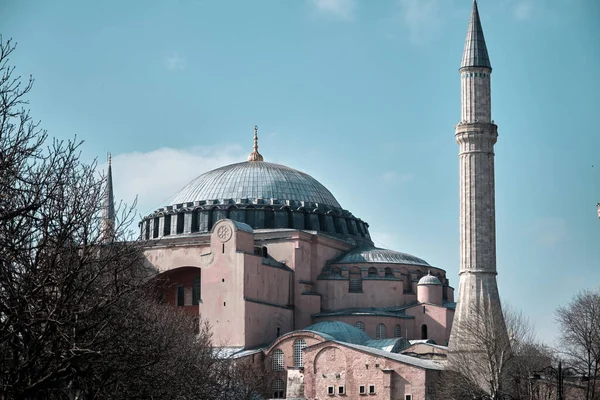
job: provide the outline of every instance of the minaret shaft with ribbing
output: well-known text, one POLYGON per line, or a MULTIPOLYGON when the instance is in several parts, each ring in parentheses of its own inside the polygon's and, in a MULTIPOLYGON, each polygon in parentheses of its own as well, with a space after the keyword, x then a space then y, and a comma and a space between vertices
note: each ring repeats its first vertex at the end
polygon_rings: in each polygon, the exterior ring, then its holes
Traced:
POLYGON ((474 0, 473 7, 460 70, 461 82, 461 120, 456 127, 456 139, 459 146, 460 186, 460 276, 459 291, 451 338, 451 345, 461 347, 459 332, 465 329, 466 321, 474 311, 484 308, 501 312, 500 303, 496 280, 495 190, 494 173, 494 145, 497 139, 497 127, 491 119, 491 67, 483 34, 476 1, 474 0))
POLYGON ((114 241, 115 229, 115 214, 113 190, 112 172, 111 163, 111 156, 109 153, 108 158, 108 167, 106 185, 104 192, 102 209, 101 230, 101 241, 106 243, 114 241))

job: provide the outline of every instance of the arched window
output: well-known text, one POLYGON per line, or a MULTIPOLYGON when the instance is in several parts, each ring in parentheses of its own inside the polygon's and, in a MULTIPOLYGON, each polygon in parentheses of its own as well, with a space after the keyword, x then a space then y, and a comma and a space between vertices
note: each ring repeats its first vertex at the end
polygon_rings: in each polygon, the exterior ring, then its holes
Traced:
POLYGON ((332 270, 332 275, 335 277, 342 277, 342 273, 341 268, 337 267, 334 267, 332 270))
POLYGON ((201 286, 200 285, 201 281, 199 276, 194 278, 192 292, 192 305, 199 305, 200 303, 201 286))
POLYGON ((397 338, 401 337, 401 327, 398 323, 395 327, 394 332, 394 336, 397 338))
POLYGON ((377 269, 373 267, 370 267, 368 270, 368 277, 370 278, 374 278, 378 277, 377 269))
POLYGON ((294 354, 294 366, 297 367, 303 367, 303 354, 302 350, 306 347, 306 341, 303 339, 299 339, 294 342, 293 346, 294 354))
POLYGON ((428 339, 427 325, 425 324, 423 324, 421 328, 421 339, 428 339))
POLYGON ((388 278, 393 278, 394 276, 392 269, 388 267, 386 267, 384 271, 385 271, 385 277, 388 278))
POLYGON ((362 321, 358 321, 354 324, 354 328, 355 327, 363 331, 364 331, 365 327, 364 328, 364 323, 362 321))
POLYGON ((276 349, 273 351, 272 358, 272 370, 275 371, 283 371, 284 369, 284 352, 280 349, 276 349))
POLYGON ((265 207, 264 227, 267 229, 271 229, 275 228, 275 217, 273 208, 269 207, 267 207, 266 209, 265 207))
POLYGON ((376 328, 376 339, 385 339, 386 337, 386 326, 383 324, 379 324, 376 328))
POLYGON ((349 292, 362 292, 362 281, 361 272, 359 268, 357 267, 352 267, 349 272, 349 292))
POLYGON ((284 398, 285 398, 285 387, 284 382, 280 379, 275 379, 273 382, 272 386, 273 394, 273 398, 277 399, 284 398))

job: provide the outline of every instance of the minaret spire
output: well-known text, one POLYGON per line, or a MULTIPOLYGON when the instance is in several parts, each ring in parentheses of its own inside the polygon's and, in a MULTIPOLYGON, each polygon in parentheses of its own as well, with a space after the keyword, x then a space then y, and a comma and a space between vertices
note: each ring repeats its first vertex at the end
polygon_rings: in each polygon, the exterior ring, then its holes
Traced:
POLYGON ((102 211, 101 233, 103 242, 110 242, 114 239, 115 215, 114 200, 113 191, 112 170, 111 166, 112 160, 111 154, 108 152, 108 165, 106 187, 105 187, 102 211))
POLYGON ((478 11, 477 0, 473 0, 472 11, 464 48, 461 68, 472 67, 486 67, 491 69, 491 65, 488 54, 485 40, 478 11))
POLYGON ((251 152, 248 158, 249 163, 250 162, 255 161, 264 161, 263 157, 258 151, 258 126, 255 125, 254 130, 254 141, 253 152, 251 152))

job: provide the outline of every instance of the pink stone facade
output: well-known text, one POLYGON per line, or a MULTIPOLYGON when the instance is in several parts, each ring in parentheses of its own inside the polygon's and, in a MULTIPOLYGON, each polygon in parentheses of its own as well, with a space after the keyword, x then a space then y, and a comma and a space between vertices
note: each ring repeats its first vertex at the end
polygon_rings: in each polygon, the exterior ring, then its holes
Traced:
POLYGON ((147 260, 161 277, 167 277, 170 284, 162 295, 163 301, 199 314, 211 324, 217 345, 250 349, 274 341, 277 337, 320 321, 335 320, 359 327, 374 339, 401 337, 408 339, 432 339, 438 344, 447 345, 454 311, 452 306, 453 290, 447 283, 444 270, 433 267, 387 263, 336 264, 334 268, 339 270, 339 276, 324 275, 324 270, 331 267, 331 260, 353 247, 349 243, 324 235, 296 230, 239 230, 240 223, 224 219, 215 224, 210 234, 185 237, 164 238, 145 249, 147 260), (418 280, 430 272, 446 285, 433 287, 418 285, 418 280), (361 291, 353 291, 350 286, 352 269, 360 270, 361 291), (198 304, 193 303, 194 279, 199 280, 198 304), (177 292, 183 286, 183 304, 177 303, 177 292))

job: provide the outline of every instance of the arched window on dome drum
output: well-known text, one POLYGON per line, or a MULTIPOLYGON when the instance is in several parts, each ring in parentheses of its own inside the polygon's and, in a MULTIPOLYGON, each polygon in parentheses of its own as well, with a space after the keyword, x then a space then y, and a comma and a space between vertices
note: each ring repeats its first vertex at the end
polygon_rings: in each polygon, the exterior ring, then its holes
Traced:
POLYGON ((378 277, 378 273, 376 268, 372 267, 371 266, 368 270, 368 277, 370 278, 374 278, 378 277))
POLYGON ((303 367, 303 354, 302 350, 307 347, 306 346, 306 341, 303 339, 298 339, 293 343, 294 357, 294 366, 297 367, 303 367))
POLYGON ((337 267, 333 267, 332 270, 332 276, 335 277, 342 277, 342 272, 341 268, 337 267))
POLYGON ((275 371, 283 371, 284 369, 284 352, 280 349, 276 349, 273 351, 272 360, 272 370, 275 371))
POLYGON ((285 398, 285 386, 284 382, 280 379, 276 378, 273 382, 272 386, 273 396, 274 399, 281 399, 285 398))
POLYGON ((386 332, 386 327, 385 325, 381 323, 382 324, 378 324, 376 328, 376 339, 384 339, 387 337, 386 332))
POLYGON ((401 327, 398 323, 395 327, 394 332, 394 336, 397 338, 401 337, 401 327))
POLYGON ((387 267, 386 267, 384 271, 385 271, 385 277, 388 278, 393 278, 394 276, 394 274, 391 268, 387 267))
POLYGON ((255 211, 254 207, 251 206, 247 208, 246 209, 245 223, 254 228, 256 227, 255 216, 255 211))
POLYGON ((427 326, 426 324, 423 324, 421 328, 421 339, 426 340, 424 339, 428 339, 428 335, 427 326))
POLYGON ((273 208, 269 207, 266 207, 264 213, 265 211, 264 228, 267 229, 271 229, 275 228, 275 217, 273 208))
POLYGON ((358 321, 354 324, 354 328, 355 327, 363 331, 364 331, 365 327, 364 328, 364 323, 362 321, 358 321))
POLYGON ((349 292, 362 292, 362 278, 360 269, 357 267, 352 267, 349 272, 349 292))
POLYGON ((216 208, 212 210, 212 225, 216 224, 219 220, 224 219, 227 217, 227 211, 223 209, 218 209, 216 208))

